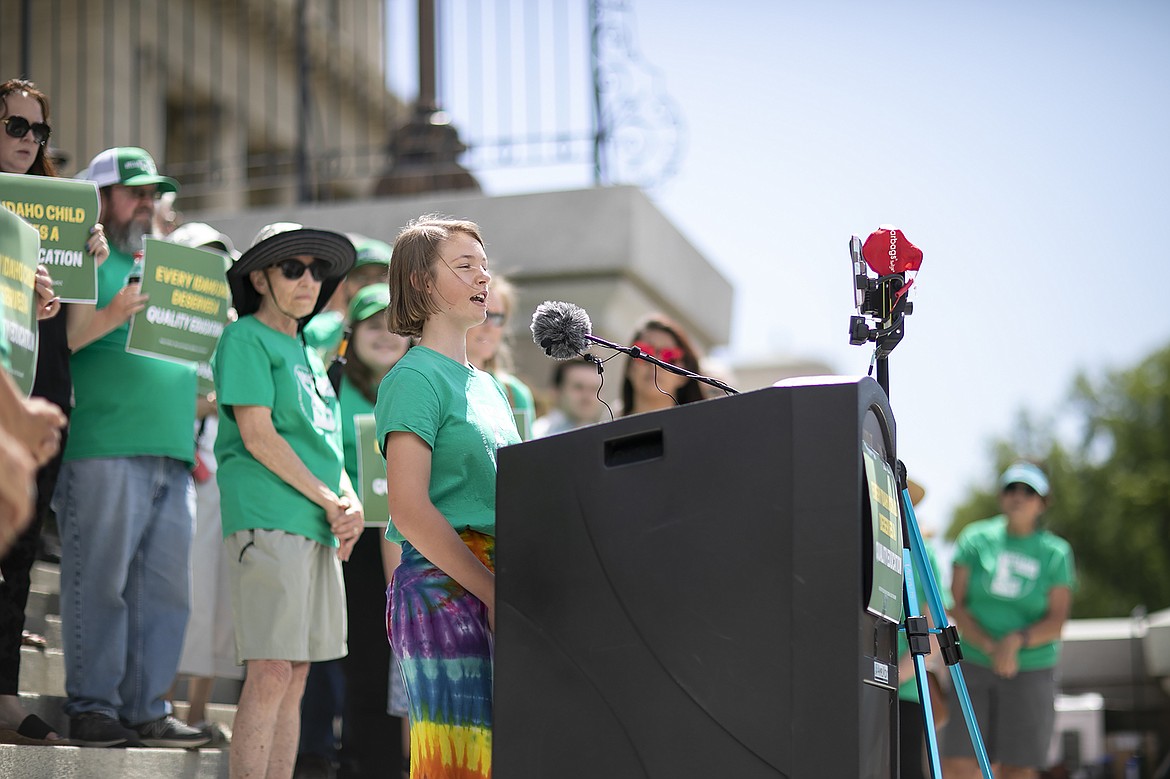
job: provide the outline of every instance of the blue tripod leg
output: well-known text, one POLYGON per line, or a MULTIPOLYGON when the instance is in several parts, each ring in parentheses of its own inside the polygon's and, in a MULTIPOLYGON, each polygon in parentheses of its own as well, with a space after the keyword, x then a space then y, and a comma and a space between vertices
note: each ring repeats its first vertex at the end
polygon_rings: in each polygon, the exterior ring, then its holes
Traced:
MULTIPOLYGON (((929 652, 929 632, 924 618, 915 616, 907 617, 907 639, 915 669, 916 685, 923 712, 924 726, 932 779, 942 779, 942 774, 936 735, 934 727, 933 706, 926 675, 925 654, 929 652)), ((903 549, 905 612, 908 616, 920 614, 914 576, 914 568, 911 550, 903 549)))
MULTIPOLYGON (((914 569, 923 577, 924 589, 932 617, 940 635, 940 643, 963 714, 971 741, 984 779, 993 779, 992 771, 960 665, 961 651, 957 639, 957 631, 948 622, 939 588, 925 554, 924 541, 919 530, 908 489, 902 488, 902 507, 905 514, 914 569)), ((929 713, 926 707, 929 693, 922 690, 925 686, 924 677, 919 680, 920 694, 924 703, 924 712, 929 713)), ((928 732, 933 732, 932 720, 926 722, 928 732)), ((931 754, 937 758, 937 742, 931 754)))

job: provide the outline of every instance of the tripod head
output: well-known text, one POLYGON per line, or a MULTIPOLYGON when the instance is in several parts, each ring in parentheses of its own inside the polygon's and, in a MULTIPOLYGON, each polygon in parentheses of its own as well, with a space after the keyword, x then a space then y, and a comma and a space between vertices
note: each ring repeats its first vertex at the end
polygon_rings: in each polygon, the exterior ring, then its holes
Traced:
POLYGON ((887 357, 904 337, 905 317, 913 313, 913 304, 906 295, 921 264, 923 253, 907 240, 901 231, 889 225, 883 225, 863 242, 856 236, 852 236, 849 244, 854 280, 855 304, 859 314, 850 318, 850 343, 854 345, 875 344, 874 358, 878 365, 878 382, 889 395, 887 357), (871 268, 877 275, 870 275, 871 268))

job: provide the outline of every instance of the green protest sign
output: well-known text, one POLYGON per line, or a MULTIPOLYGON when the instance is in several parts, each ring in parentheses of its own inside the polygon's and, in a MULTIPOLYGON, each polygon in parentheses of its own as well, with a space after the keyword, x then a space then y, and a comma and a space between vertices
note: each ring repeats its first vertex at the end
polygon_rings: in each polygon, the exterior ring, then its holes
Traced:
POLYGON ((0 173, 0 203, 34 227, 40 240, 39 262, 47 267, 54 280, 54 292, 64 302, 95 303, 97 298, 97 269, 93 257, 85 250, 91 228, 97 223, 99 214, 98 189, 93 182, 51 177, 0 173))
POLYGON ((377 445, 375 418, 371 413, 353 416, 357 446, 359 480, 358 489, 363 508, 366 527, 378 527, 385 528, 389 519, 387 496, 386 465, 377 445))
POLYGON ((206 397, 215 391, 213 372, 210 363, 206 361, 201 361, 196 364, 197 394, 202 397, 206 397))
POLYGON ((224 258, 218 253, 183 246, 147 237, 144 242, 142 293, 150 296, 145 308, 131 318, 126 348, 129 352, 183 362, 208 362, 226 324, 230 292, 224 273, 224 258))
POLYGON ((863 442, 863 452, 872 522, 873 549, 872 578, 868 608, 870 612, 896 624, 902 620, 903 584, 903 565, 900 512, 896 482, 891 466, 872 448, 863 442))
POLYGON ((37 231, 8 208, 0 207, 0 304, 0 341, 7 352, 6 368, 20 390, 26 397, 31 391, 35 377, 38 344, 35 299, 35 277, 40 244, 37 231))

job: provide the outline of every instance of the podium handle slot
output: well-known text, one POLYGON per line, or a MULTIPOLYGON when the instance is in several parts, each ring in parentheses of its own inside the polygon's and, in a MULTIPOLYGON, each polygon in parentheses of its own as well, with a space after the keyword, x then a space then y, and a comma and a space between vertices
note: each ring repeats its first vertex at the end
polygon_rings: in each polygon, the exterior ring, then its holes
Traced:
POLYGON ((609 468, 618 467, 661 459, 664 453, 663 436, 661 428, 607 440, 604 445, 605 466, 609 468))

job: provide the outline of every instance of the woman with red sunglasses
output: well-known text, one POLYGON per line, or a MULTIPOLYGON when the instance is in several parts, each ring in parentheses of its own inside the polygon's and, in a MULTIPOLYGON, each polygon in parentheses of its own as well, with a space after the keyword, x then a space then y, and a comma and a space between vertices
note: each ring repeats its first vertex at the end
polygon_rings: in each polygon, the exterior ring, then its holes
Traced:
MULTIPOLYGON (((699 381, 672 373, 643 360, 628 358, 621 392, 622 416, 667 408, 704 399, 699 381)), ((699 357, 687 334, 678 324, 661 314, 653 314, 644 320, 634 335, 633 344, 646 354, 694 373, 699 373, 699 357)))

